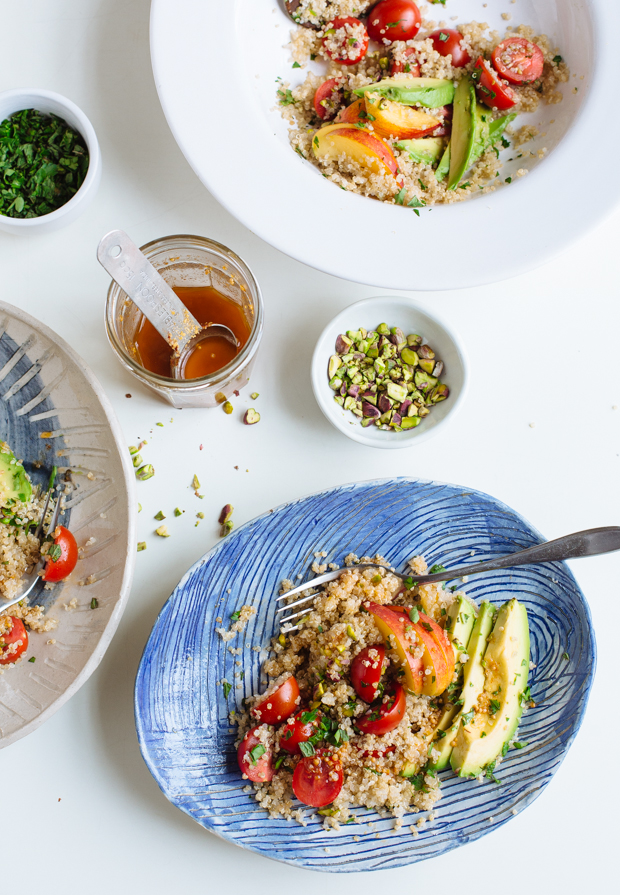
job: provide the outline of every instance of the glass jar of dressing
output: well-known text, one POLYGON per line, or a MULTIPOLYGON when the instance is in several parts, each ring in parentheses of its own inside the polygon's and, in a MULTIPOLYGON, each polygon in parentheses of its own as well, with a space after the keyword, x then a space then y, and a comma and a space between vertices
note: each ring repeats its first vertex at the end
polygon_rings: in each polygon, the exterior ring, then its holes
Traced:
POLYGON ((126 369, 177 408, 213 407, 224 402, 248 383, 263 330, 263 302, 260 289, 250 269, 234 252, 217 242, 197 236, 179 235, 152 241, 140 249, 201 324, 220 323, 229 327, 237 338, 237 349, 224 339, 212 338, 201 344, 187 360, 184 380, 173 379, 170 370, 171 349, 118 284, 112 282, 108 291, 106 307, 106 330, 111 346, 126 369))

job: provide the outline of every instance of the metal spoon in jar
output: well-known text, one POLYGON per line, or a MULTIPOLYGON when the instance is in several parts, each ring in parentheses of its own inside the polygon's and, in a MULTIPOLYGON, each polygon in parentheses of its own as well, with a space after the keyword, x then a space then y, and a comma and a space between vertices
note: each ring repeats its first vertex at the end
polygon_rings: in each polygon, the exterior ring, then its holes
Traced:
POLYGON ((100 241, 97 251, 97 259, 107 272, 129 297, 170 346, 172 350, 170 365, 172 378, 184 379, 185 366, 188 358, 199 344, 214 337, 224 338, 238 349, 239 343, 234 333, 224 324, 208 324, 203 327, 189 311, 155 268, 124 231, 114 230, 105 235, 100 241))

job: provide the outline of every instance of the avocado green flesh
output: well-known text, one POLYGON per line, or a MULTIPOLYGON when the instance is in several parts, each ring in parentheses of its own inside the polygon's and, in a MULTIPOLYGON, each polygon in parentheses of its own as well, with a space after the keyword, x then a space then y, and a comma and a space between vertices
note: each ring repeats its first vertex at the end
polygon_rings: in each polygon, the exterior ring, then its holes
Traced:
POLYGON ((467 647, 468 658, 463 671, 463 685, 461 695, 463 703, 451 724, 446 730, 446 736, 438 742, 436 748, 440 755, 434 765, 437 770, 445 769, 450 761, 453 745, 459 731, 462 716, 472 709, 484 687, 485 678, 482 663, 487 645, 487 639, 492 629, 495 610, 493 606, 487 602, 483 602, 479 609, 467 647))
POLYGON ((450 168, 451 150, 451 144, 449 141, 440 162, 436 170, 435 175, 438 182, 440 182, 448 176, 450 168))
POLYGON ((438 161, 444 150, 444 140, 440 137, 428 137, 423 138, 404 140, 394 144, 395 148, 408 153, 413 161, 433 165, 438 161))
POLYGON ((446 628, 447 635, 454 648, 456 662, 461 662, 461 654, 466 653, 477 616, 477 609, 466 597, 459 596, 454 602, 448 611, 448 622, 446 628))
POLYGON ((16 459, 14 455, 4 444, 0 454, 0 506, 4 506, 8 500, 19 500, 25 502, 29 500, 32 494, 32 486, 23 467, 16 459))
POLYGON ((455 90, 452 80, 429 78, 391 78, 356 89, 353 93, 362 98, 365 93, 370 91, 388 99, 407 105, 421 105, 428 108, 437 109, 453 102, 455 90))
POLYGON ((484 683, 480 699, 476 704, 485 706, 485 710, 476 712, 472 721, 467 725, 461 725, 454 742, 451 760, 452 769, 461 776, 477 776, 483 772, 484 768, 496 759, 515 734, 522 712, 522 695, 527 685, 529 671, 530 651, 529 629, 526 608, 514 599, 503 605, 499 611, 485 654, 484 683))
POLYGON ((469 78, 463 78, 459 83, 455 93, 452 131, 450 153, 450 163, 448 189, 452 190, 456 188, 470 164, 475 137, 476 111, 476 98, 474 85, 469 78))

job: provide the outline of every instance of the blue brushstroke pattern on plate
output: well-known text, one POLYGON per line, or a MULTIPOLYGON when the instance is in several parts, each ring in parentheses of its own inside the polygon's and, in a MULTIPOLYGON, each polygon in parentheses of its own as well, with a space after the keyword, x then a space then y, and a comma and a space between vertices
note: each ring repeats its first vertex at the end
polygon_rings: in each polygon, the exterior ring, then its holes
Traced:
POLYGON ((208 830, 267 857, 315 870, 341 872, 392 868, 434 857, 493 831, 533 801, 549 783, 581 725, 595 671, 596 649, 588 605, 568 567, 559 563, 488 573, 471 579, 462 589, 478 602, 485 599, 498 604, 515 596, 527 605, 531 630, 531 690, 535 706, 525 713, 518 738, 528 744, 521 750, 511 750, 497 772, 500 783, 460 780, 449 772, 442 773, 442 797, 436 807, 436 818, 413 836, 408 828, 426 814, 408 814, 401 830, 393 833, 393 819, 380 819, 373 811, 356 809, 359 822, 342 827, 339 833, 325 832, 317 818, 306 826, 269 818, 253 799, 239 773, 228 713, 263 686, 260 654, 249 647, 267 647, 274 632, 275 598, 283 578, 313 577, 310 568, 316 551, 328 551, 322 562, 342 564, 346 554, 387 556, 396 569, 404 570, 408 559, 417 554, 449 568, 513 552, 545 540, 522 518, 495 498, 459 486, 401 478, 347 485, 292 502, 251 521, 216 546, 187 573, 159 615, 140 663, 135 690, 135 710, 139 742, 147 765, 167 798, 208 830), (225 644, 215 632, 217 616, 229 625, 229 616, 246 602, 257 606, 257 614, 235 639, 225 644), (224 678, 234 685, 227 700, 220 683, 224 678), (228 646, 243 648, 241 657, 229 653, 228 646))
MULTIPOLYGON (((41 435, 55 426, 56 415, 48 415, 55 409, 50 395, 36 403, 31 414, 18 412, 25 406, 39 397, 46 387, 38 373, 27 380, 15 393, 11 393, 15 384, 30 373, 35 362, 29 358, 26 351, 0 381, 0 440, 7 442, 16 457, 21 460, 34 486, 47 487, 52 467, 66 463, 58 453, 65 447, 64 438, 45 439, 41 435), (38 416, 45 413, 45 419, 31 420, 29 416, 38 416)), ((0 336, 0 371, 13 360, 22 347, 4 331, 0 336)), ((57 597, 56 589, 45 590, 42 585, 37 585, 30 602, 49 608, 57 597)), ((70 509, 62 516, 62 523, 69 527, 70 509)))

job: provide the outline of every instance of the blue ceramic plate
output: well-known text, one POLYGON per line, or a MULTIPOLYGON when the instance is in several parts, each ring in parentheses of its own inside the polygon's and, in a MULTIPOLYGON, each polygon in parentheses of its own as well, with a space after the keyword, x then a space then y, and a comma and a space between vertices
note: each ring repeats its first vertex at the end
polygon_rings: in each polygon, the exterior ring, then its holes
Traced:
POLYGON ((269 818, 245 790, 237 767, 233 733, 227 713, 261 686, 261 655, 250 647, 267 646, 274 631, 275 598, 280 580, 308 573, 316 551, 328 551, 324 562, 342 563, 347 554, 387 556, 398 570, 415 554, 450 567, 509 553, 541 542, 541 536, 518 514, 488 495, 458 486, 401 478, 348 485, 291 502, 252 521, 221 542, 186 574, 159 616, 145 650, 136 680, 135 707, 138 734, 143 756, 164 794, 205 828, 237 844, 271 858, 312 869, 339 872, 392 868, 434 857, 493 831, 527 806, 541 793, 562 761, 582 721, 594 673, 596 648, 588 606, 572 575, 563 564, 516 569, 474 577, 463 587, 471 598, 499 603, 516 596, 527 605, 530 620, 532 660, 537 667, 531 674, 532 699, 538 704, 525 714, 518 737, 529 745, 510 752, 498 771, 501 784, 460 780, 445 771, 436 816, 414 839, 408 829, 421 815, 410 815, 400 832, 392 832, 393 823, 367 810, 357 810, 359 822, 327 834, 316 820, 305 826, 269 818), (215 632, 216 616, 226 619, 246 602, 258 609, 244 632, 226 645, 215 632), (235 682, 227 700, 218 681, 235 682), (227 646, 242 647, 242 656, 232 655, 227 646))

